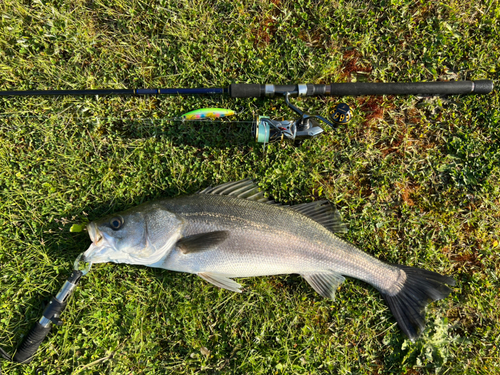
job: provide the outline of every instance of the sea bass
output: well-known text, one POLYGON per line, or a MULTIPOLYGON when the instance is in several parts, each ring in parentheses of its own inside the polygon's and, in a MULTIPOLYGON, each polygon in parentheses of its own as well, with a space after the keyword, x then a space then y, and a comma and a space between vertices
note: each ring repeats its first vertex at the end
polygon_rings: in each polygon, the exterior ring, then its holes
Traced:
POLYGON ((90 223, 88 229, 92 244, 84 254, 84 259, 90 263, 114 262, 149 266, 175 271, 193 273, 216 286, 241 293, 241 285, 230 278, 288 274, 299 274, 323 297, 334 299, 336 289, 345 280, 344 276, 360 279, 376 288, 381 294, 395 317, 400 328, 411 340, 415 340, 425 328, 425 306, 429 303, 446 297, 452 290, 444 284, 455 285, 454 279, 431 271, 400 265, 390 265, 382 262, 337 237, 334 233, 347 231, 338 212, 327 200, 289 206, 279 205, 267 198, 252 181, 247 179, 211 187, 191 196, 156 200, 90 223))

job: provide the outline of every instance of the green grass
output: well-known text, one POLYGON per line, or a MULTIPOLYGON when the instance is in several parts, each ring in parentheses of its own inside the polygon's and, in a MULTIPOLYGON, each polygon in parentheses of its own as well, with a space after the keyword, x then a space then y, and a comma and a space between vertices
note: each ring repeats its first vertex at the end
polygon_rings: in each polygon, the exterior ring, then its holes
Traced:
MULTIPOLYGON (((327 129, 323 136, 297 146, 275 143, 264 149, 252 142, 248 124, 174 124, 160 121, 201 107, 225 107, 241 111, 238 120, 249 120, 255 113, 290 119, 294 116, 279 97, 272 100, 187 97, 146 97, 1 98, 0 107, 0 346, 12 353, 42 313, 44 304, 56 293, 69 275, 74 259, 91 244, 86 233, 69 233, 72 224, 92 220, 151 199, 187 194, 218 183, 252 176, 279 201, 294 204, 326 197, 337 205, 350 230, 343 238, 384 261, 421 267, 454 276, 458 282, 451 296, 427 308, 428 329, 416 344, 405 339, 376 290, 352 278, 342 285, 334 302, 320 298, 298 275, 243 279, 242 295, 217 289, 195 276, 126 265, 97 264, 79 286, 64 315, 65 325, 52 331, 29 366, 0 362, 4 374, 31 374, 41 367, 49 374, 333 373, 338 374, 456 374, 499 373, 500 302, 499 295, 500 207, 500 98, 497 91, 489 95, 423 99, 412 97, 307 98, 294 100, 299 107, 326 116, 341 99, 353 107, 354 121, 337 131, 327 129)), ((224 87, 233 82, 266 83, 376 81, 429 81, 441 79, 493 79, 497 87, 500 56, 500 4, 496 0, 438 2, 398 0, 386 1, 175 1, 99 0, 93 1, 3 0, 0 4, 0 90, 166 87, 224 87)))

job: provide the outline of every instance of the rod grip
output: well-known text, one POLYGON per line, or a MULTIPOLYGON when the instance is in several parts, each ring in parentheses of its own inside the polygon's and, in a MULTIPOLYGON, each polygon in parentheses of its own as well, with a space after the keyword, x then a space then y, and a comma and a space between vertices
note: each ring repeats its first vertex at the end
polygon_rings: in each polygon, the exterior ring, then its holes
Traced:
POLYGON ((489 80, 480 80, 478 81, 452 81, 393 83, 332 83, 330 86, 330 95, 335 96, 349 96, 372 95, 448 95, 471 94, 487 94, 493 90, 493 81, 489 80))
POLYGON ((480 80, 476 81, 472 81, 474 82, 474 88, 473 92, 477 94, 487 94, 493 91, 494 85, 492 80, 480 80))
POLYGON ((33 356, 38 349, 40 345, 51 330, 51 326, 43 327, 38 321, 35 326, 30 331, 17 351, 14 357, 14 361, 20 363, 27 363, 31 362, 33 356))
POLYGON ((241 98, 260 97, 264 95, 263 85, 259 84, 231 84, 229 87, 229 93, 232 98, 241 98))

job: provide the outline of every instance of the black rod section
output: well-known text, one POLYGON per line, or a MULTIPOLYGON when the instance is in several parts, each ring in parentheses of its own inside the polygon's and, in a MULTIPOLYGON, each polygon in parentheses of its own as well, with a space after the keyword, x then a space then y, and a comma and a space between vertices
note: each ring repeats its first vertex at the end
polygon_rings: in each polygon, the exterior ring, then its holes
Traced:
POLYGON ((455 81, 421 82, 399 83, 335 83, 331 84, 330 95, 335 96, 383 95, 447 95, 470 94, 487 94, 493 90, 493 81, 487 80, 480 80, 478 81, 455 81))
POLYGON ((231 97, 236 98, 244 98, 283 95, 287 92, 294 92, 299 96, 348 96, 371 95, 449 95, 472 94, 485 94, 490 93, 493 89, 493 81, 489 80, 480 80, 476 81, 448 81, 426 82, 388 83, 348 83, 314 84, 279 85, 265 84, 267 85, 252 84, 231 84, 228 91, 231 97))

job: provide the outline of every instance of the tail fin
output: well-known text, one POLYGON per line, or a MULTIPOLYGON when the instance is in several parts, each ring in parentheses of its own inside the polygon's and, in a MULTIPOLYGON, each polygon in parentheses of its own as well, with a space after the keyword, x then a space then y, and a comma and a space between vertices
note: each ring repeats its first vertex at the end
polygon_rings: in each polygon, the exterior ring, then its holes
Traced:
POLYGON ((382 293, 383 297, 393 314, 401 330, 413 341, 418 338, 420 334, 425 328, 425 306, 431 302, 447 297, 453 291, 444 284, 455 285, 455 280, 450 277, 441 275, 437 273, 417 268, 399 265, 393 265, 406 272, 406 279, 401 290, 396 295, 392 295, 382 293))

